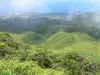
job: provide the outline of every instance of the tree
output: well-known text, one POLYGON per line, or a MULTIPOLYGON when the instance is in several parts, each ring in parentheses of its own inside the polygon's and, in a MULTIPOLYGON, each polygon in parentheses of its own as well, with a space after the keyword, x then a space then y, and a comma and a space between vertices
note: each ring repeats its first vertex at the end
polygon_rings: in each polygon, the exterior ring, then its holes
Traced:
POLYGON ((4 43, 0 43, 0 56, 6 57, 5 56, 6 54, 10 54, 14 51, 4 43))

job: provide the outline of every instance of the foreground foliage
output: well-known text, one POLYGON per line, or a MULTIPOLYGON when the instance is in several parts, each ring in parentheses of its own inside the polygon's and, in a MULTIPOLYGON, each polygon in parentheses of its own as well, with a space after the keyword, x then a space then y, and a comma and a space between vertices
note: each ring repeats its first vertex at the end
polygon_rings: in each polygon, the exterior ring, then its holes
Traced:
POLYGON ((100 46, 99 42, 96 42, 96 39, 93 38, 85 34, 77 33, 72 33, 58 32, 58 33, 52 36, 43 43, 41 44, 43 45, 30 45, 22 44, 15 42, 15 40, 11 37, 9 33, 0 33, 0 75, 100 75, 100 67, 99 50, 100 50, 99 46, 100 46), (92 56, 89 56, 89 52, 91 52, 90 55, 92 56), (60 39, 63 37, 64 37, 64 39, 60 39), (60 46, 60 43, 61 44, 63 45, 60 46), (57 48, 59 45, 60 47, 58 48, 57 48), (82 37, 85 36, 85 38, 82 37), (64 46, 63 44, 64 42, 64 46), (55 39, 57 40, 54 40, 55 39), (96 53, 98 54, 95 54, 96 53))

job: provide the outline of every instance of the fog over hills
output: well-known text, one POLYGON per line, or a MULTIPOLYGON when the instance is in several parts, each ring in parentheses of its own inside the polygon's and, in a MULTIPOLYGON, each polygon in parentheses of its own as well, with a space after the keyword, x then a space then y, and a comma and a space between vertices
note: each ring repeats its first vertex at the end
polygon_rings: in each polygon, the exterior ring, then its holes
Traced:
POLYGON ((4 14, 0 14, 0 31, 4 31, 16 33, 19 33, 27 31, 34 31, 38 33, 43 33, 43 34, 47 32, 47 33, 49 32, 50 33, 54 33, 59 30, 62 29, 64 29, 64 31, 71 32, 83 32, 95 35, 99 35, 100 33, 97 31, 100 31, 99 29, 100 27, 100 13, 98 12, 87 12, 85 13, 14 13, 4 14), (92 28, 92 32, 91 30, 92 28))

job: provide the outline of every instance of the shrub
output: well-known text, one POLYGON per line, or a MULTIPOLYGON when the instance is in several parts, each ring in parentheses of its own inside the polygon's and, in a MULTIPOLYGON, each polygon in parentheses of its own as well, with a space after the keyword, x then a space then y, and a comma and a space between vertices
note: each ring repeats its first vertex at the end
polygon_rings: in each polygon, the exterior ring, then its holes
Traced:
POLYGON ((0 43, 0 56, 6 57, 5 56, 6 54, 10 54, 14 53, 14 51, 4 43, 0 43))
POLYGON ((51 68, 52 64, 50 58, 48 57, 48 53, 46 52, 41 52, 43 51, 39 52, 36 52, 34 55, 34 56, 33 60, 37 61, 39 66, 41 66, 43 68, 51 68))

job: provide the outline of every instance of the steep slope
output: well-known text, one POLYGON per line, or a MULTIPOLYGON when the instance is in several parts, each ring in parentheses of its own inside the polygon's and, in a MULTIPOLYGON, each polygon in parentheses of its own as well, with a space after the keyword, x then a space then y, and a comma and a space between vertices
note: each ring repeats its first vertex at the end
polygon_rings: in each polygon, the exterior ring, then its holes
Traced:
POLYGON ((61 31, 59 32, 57 32, 57 33, 53 35, 44 42, 43 45, 48 48, 53 48, 60 49, 66 47, 67 45, 71 45, 76 43, 79 42, 95 42, 96 40, 88 35, 87 34, 79 33, 68 33, 61 31))

